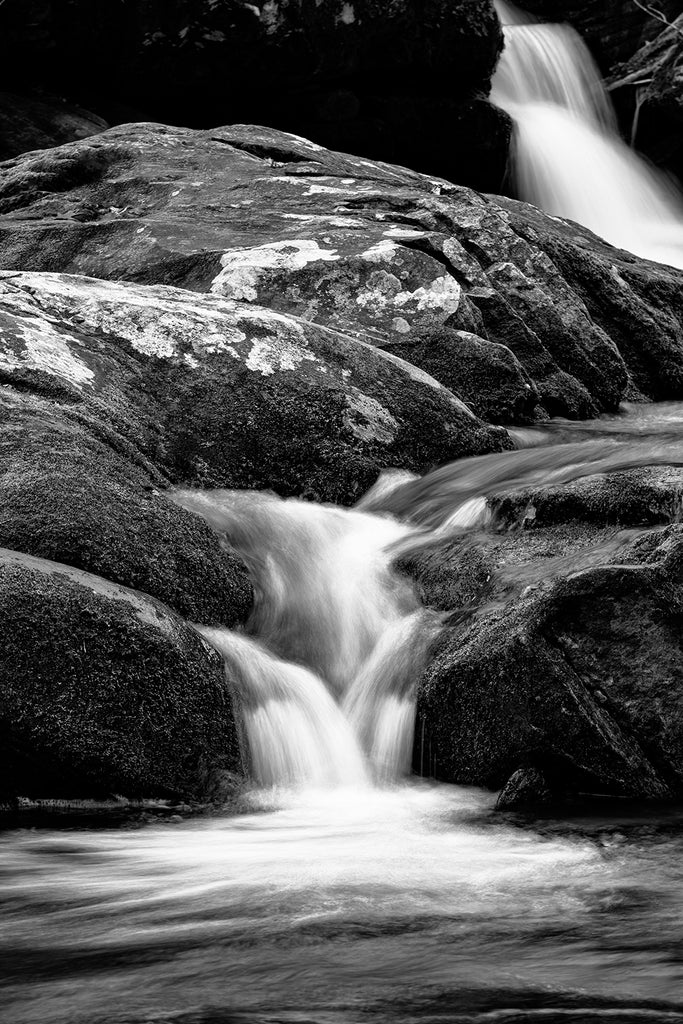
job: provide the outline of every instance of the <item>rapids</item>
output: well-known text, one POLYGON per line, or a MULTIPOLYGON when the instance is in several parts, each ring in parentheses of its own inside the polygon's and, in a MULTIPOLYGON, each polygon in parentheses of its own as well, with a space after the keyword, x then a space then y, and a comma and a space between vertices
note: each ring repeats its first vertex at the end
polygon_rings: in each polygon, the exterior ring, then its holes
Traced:
POLYGON ((413 739, 415 686, 441 619, 420 606, 407 579, 392 569, 397 553, 438 533, 486 527, 486 495, 505 489, 638 465, 683 464, 681 405, 639 407, 588 425, 556 422, 519 436, 519 450, 461 461, 420 478, 388 473, 352 511, 248 492, 176 490, 174 499, 206 520, 247 561, 255 582, 255 610, 244 631, 195 627, 222 655, 241 719, 244 760, 253 780, 233 807, 209 819, 160 821, 142 828, 12 828, 0 834, 0 1001, 11 1024, 91 1024, 295 1022, 566 1020, 682 1021, 683 819, 673 808, 563 812, 563 820, 493 814, 494 794, 408 777, 413 739))
POLYGON ((590 53, 578 34, 567 24, 542 24, 503 0, 494 3, 504 28, 505 47, 493 80, 491 100, 509 113, 515 124, 510 172, 518 197, 552 214, 579 222, 618 247, 655 261, 683 268, 683 198, 674 183, 630 149, 619 137, 611 102, 590 53))

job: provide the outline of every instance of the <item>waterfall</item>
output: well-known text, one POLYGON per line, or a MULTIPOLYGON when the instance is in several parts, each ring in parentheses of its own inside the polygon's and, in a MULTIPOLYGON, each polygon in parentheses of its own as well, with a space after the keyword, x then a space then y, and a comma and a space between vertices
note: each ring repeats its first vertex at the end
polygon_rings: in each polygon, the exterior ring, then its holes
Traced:
POLYGON ((428 644, 438 627, 438 618, 420 607, 409 582, 391 570, 394 545, 410 537, 415 530, 388 518, 254 492, 186 490, 173 493, 175 501, 203 517, 245 559, 255 584, 255 606, 247 626, 247 636, 227 629, 196 627, 224 658, 227 678, 241 711, 246 753, 254 779, 263 786, 359 786, 373 780, 389 783, 410 769, 414 720, 414 688, 427 655, 428 644))
POLYGON ((568 25, 538 23, 503 0, 494 0, 505 33, 505 48, 493 79, 491 100, 509 113, 515 124, 510 168, 518 196, 551 214, 579 222, 615 245, 642 257, 683 268, 683 199, 668 178, 633 152, 617 134, 615 114, 597 68, 581 37, 568 25))

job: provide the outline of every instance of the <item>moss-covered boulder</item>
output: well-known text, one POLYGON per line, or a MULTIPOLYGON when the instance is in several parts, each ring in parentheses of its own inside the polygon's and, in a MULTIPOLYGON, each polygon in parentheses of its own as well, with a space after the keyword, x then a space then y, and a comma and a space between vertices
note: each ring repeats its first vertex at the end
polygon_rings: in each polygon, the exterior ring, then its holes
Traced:
POLYGON ((242 770, 232 702, 225 680, 222 659, 183 620, 149 597, 63 565, 2 549, 0 556, 0 735, 0 786, 4 797, 145 796, 204 800, 224 798, 242 770))

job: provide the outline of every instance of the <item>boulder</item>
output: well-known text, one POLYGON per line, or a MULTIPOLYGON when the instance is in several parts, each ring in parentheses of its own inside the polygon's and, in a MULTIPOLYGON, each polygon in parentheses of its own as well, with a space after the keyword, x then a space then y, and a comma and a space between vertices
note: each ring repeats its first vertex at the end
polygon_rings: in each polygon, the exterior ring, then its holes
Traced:
MULTIPOLYGON (((682 596, 683 528, 677 525, 651 530, 615 530, 610 511, 599 521, 592 503, 599 480, 583 480, 585 516, 579 497, 557 524, 551 516, 527 517, 508 533, 475 534, 438 542, 403 559, 402 568, 416 578, 423 601, 450 613, 430 665, 419 684, 415 748, 415 770, 447 781, 502 789, 517 771, 538 773, 554 798, 583 792, 647 798, 680 797, 683 792, 683 680, 680 621, 682 596)), ((642 505, 623 501, 621 525, 642 521, 642 505)), ((511 528, 504 501, 497 505, 498 522, 511 528)), ((618 476, 625 498, 633 482, 631 473, 618 476)), ((510 807, 519 796, 516 783, 500 805, 510 807)), ((667 483, 680 499, 681 473, 667 483)), ((532 505, 542 508, 542 496, 535 495, 532 505)))
POLYGON ((85 138, 107 129, 108 124, 100 117, 55 97, 47 96, 21 96, 11 93, 0 92, 0 162, 27 151, 49 148, 78 139, 85 138))
MULTIPOLYGON (((186 556, 199 527, 175 547, 187 514, 170 509, 162 497, 141 493, 141 481, 273 490, 349 504, 363 493, 387 464, 419 472, 463 455, 511 446, 505 431, 483 425, 464 404, 425 373, 390 354, 335 331, 249 303, 162 286, 150 287, 54 274, 0 273, 0 372, 8 386, 3 395, 10 450, 15 450, 13 506, 7 517, 7 536, 61 557, 68 551, 77 561, 90 546, 89 567, 119 562, 116 553, 123 540, 120 526, 90 522, 82 539, 67 541, 58 522, 62 515, 97 521, 110 502, 140 534, 140 552, 122 560, 118 571, 134 574, 128 582, 144 580, 167 598, 195 570, 186 556), (43 517, 41 537, 21 528, 22 513, 45 486, 44 473, 52 473, 63 434, 67 434, 66 461, 58 466, 57 515, 43 517), (177 552, 161 570, 145 560, 160 557, 167 543, 177 552), (39 480, 21 469, 29 452, 39 480), (89 476, 80 488, 74 478, 85 462, 89 476), (130 482, 137 488, 131 500, 130 482)), ((245 606, 241 575, 233 562, 217 559, 216 570, 186 591, 184 610, 206 607, 218 578, 235 573, 235 614, 245 606)), ((216 550, 203 530, 198 561, 216 550)), ((223 599, 213 597, 213 618, 223 599)))
POLYGON ((47 88, 100 112, 109 122, 129 119, 122 108, 135 107, 143 117, 196 127, 250 120, 305 134, 324 144, 445 174, 479 187, 498 188, 505 171, 509 126, 508 117, 484 100, 503 40, 490 0, 468 0, 454 5, 446 0, 391 0, 314 0, 123 0, 95 8, 86 0, 25 0, 2 11, 0 63, 8 87, 47 88))
POLYGON ((18 795, 29 797, 99 797, 117 794, 132 798, 159 797, 205 801, 225 798, 243 773, 232 703, 221 658, 189 625, 156 600, 71 567, 4 549, 0 551, 0 619, 3 641, 0 650, 0 775, 3 800, 18 795))
POLYGON ((616 408, 623 397, 676 398, 683 388, 683 297, 681 273, 618 251, 577 225, 546 216, 528 205, 478 194, 441 180, 388 165, 328 151, 305 140, 273 130, 239 126, 200 133, 150 124, 115 128, 91 139, 9 161, 0 167, 0 266, 6 269, 62 271, 150 284, 171 284, 290 315, 388 350, 425 352, 421 339, 444 329, 474 333, 482 342, 467 342, 457 374, 451 360, 426 363, 448 388, 462 386, 463 396, 492 420, 528 420, 538 395, 537 415, 577 418, 616 408), (486 364, 492 380, 502 375, 502 364, 510 368, 511 384, 498 409, 482 384, 486 364))

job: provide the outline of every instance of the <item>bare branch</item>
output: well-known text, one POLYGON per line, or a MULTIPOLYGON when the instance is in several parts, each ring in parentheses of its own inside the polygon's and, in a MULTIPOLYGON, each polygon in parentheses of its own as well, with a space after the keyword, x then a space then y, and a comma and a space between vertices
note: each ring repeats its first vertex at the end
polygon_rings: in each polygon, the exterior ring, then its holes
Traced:
POLYGON ((683 30, 676 24, 669 21, 662 11, 638 0, 632 0, 633 4, 646 14, 658 21, 668 28, 671 28, 683 41, 683 30))

